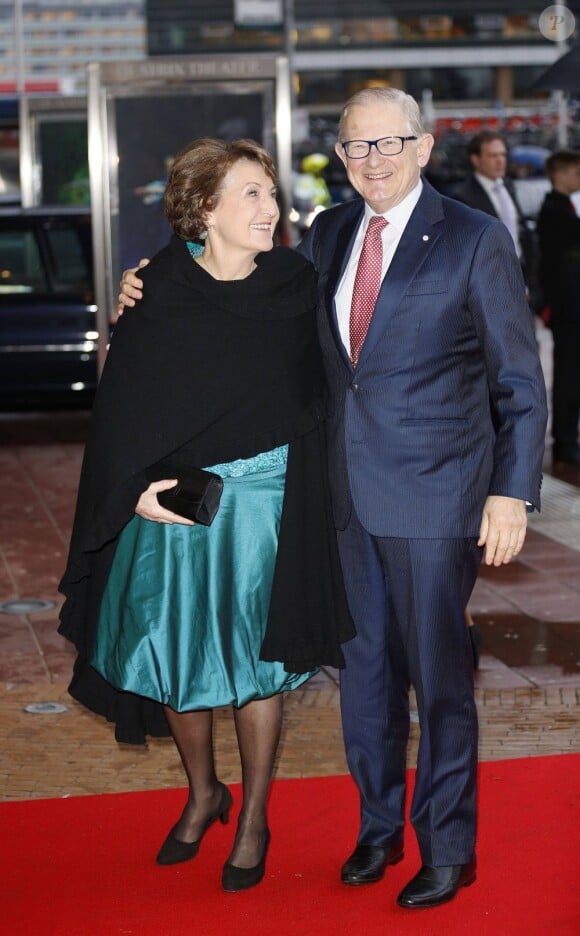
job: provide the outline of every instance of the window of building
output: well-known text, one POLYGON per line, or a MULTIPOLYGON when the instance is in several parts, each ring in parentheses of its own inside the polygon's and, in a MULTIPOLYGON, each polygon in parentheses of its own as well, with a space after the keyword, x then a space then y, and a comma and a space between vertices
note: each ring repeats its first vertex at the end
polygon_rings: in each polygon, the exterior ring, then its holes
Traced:
POLYGON ((512 69, 513 91, 513 97, 516 99, 545 99, 549 96, 549 92, 536 90, 532 88, 533 83, 545 72, 546 68, 543 66, 533 66, 515 67, 512 69))
POLYGON ((405 70, 405 90, 419 100, 427 89, 431 91, 435 102, 450 101, 456 102, 471 100, 493 102, 495 97, 494 86, 494 69, 490 67, 474 67, 472 68, 433 68, 411 69, 405 70))

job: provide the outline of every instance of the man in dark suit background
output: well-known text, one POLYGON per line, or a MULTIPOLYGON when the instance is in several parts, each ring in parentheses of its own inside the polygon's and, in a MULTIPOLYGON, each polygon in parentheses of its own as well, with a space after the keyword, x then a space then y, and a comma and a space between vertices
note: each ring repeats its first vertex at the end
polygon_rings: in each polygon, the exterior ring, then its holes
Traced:
POLYGON ((347 592, 358 635, 345 646, 346 666, 341 675, 341 703, 348 764, 361 794, 361 820, 357 846, 341 870, 344 884, 365 884, 381 879, 387 866, 402 858, 406 755, 409 726, 408 685, 414 685, 422 732, 411 818, 419 843, 423 867, 397 898, 404 908, 431 907, 453 898, 460 887, 475 880, 477 724, 472 660, 464 614, 483 550, 487 565, 510 562, 522 549, 526 526, 526 501, 538 508, 546 417, 545 388, 521 268, 506 226, 438 193, 420 178, 434 142, 424 130, 416 101, 399 90, 369 89, 354 95, 343 110, 336 151, 361 198, 320 213, 299 249, 313 262, 319 273, 319 330, 330 390, 328 430, 332 497, 347 592), (351 302, 357 291, 357 267, 376 215, 388 221, 382 232, 381 282, 363 347, 352 355, 351 302))
MULTIPOLYGON (((416 101, 397 89, 368 89, 354 96, 343 109, 336 149, 360 198, 319 213, 299 249, 314 263, 319 275, 319 332, 329 387, 328 439, 331 492, 346 588, 358 635, 344 646, 347 667, 341 673, 342 719, 349 767, 360 791, 360 825, 356 848, 341 870, 342 882, 353 885, 379 881, 388 866, 402 859, 410 684, 416 691, 421 737, 411 818, 419 843, 423 866, 397 898, 403 908, 432 907, 453 898, 461 887, 475 881, 477 718, 473 688, 473 662, 464 615, 483 552, 486 564, 498 566, 511 561, 522 549, 526 527, 526 501, 538 509, 546 415, 545 388, 518 258, 505 225, 438 193, 420 178, 434 142, 424 130, 416 101), (361 309, 370 325, 361 326, 361 309)), ((133 270, 124 272, 120 301, 130 305, 142 294, 133 270)))
POLYGON ((524 215, 518 200, 514 182, 506 176, 507 166, 507 146, 501 134, 486 128, 469 139, 467 153, 473 172, 453 191, 453 196, 472 208, 476 208, 500 219, 508 228, 523 269, 534 307, 537 299, 537 247, 534 233, 524 215))
POLYGON ((523 214, 518 202, 513 182, 506 177, 507 165, 507 146, 501 134, 487 128, 470 138, 467 148, 467 153, 473 172, 454 192, 454 196, 465 204, 497 217, 505 223, 514 241, 517 253, 521 258, 521 246, 519 234, 519 228, 523 221, 523 214), (502 193, 502 188, 507 195, 507 200, 502 193))
POLYGON ((553 460, 580 465, 580 447, 578 443, 578 431, 580 412, 580 221, 570 196, 580 189, 580 151, 563 150, 552 153, 546 162, 546 169, 552 184, 552 190, 546 195, 538 219, 538 231, 540 246, 540 279, 550 311, 550 326, 553 337, 553 369, 552 416, 553 460))

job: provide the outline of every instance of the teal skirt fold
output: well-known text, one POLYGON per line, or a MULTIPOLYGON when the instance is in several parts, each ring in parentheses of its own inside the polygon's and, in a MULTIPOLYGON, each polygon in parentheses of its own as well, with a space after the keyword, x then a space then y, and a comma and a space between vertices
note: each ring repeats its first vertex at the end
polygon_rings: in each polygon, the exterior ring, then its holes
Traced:
POLYGON ((224 476, 224 488, 218 513, 211 527, 160 524, 134 516, 121 534, 103 598, 92 665, 111 685, 158 701, 180 712, 206 709, 231 704, 238 706, 300 686, 314 673, 288 674, 281 662, 260 661, 259 653, 266 629, 284 491, 286 447, 253 459, 212 467, 224 476))

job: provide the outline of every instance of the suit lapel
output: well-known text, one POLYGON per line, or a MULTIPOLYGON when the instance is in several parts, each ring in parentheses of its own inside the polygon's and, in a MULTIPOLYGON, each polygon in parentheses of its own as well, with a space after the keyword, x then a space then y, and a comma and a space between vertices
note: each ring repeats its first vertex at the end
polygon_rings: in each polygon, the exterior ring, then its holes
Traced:
POLYGON ((498 217, 496 209, 494 204, 486 190, 474 175, 471 180, 471 184, 474 195, 474 206, 493 216, 498 217))
POLYGON ((441 223, 444 219, 443 203, 440 195, 427 183, 423 181, 424 189, 404 231, 390 266, 382 283, 371 322, 359 360, 359 367, 369 355, 410 285, 416 276, 441 234, 441 223))
POLYGON ((514 204, 516 211, 519 225, 524 221, 524 217, 523 212, 519 203, 516 189, 514 184, 512 180, 508 178, 504 178, 504 184, 514 204))

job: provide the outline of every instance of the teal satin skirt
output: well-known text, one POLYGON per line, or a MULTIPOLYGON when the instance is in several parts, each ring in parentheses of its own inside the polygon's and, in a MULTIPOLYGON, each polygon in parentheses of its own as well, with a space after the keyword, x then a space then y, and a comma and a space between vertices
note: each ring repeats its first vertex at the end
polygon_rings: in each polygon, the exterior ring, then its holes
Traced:
POLYGON ((211 467, 224 477, 224 488, 218 513, 211 527, 158 524, 135 516, 122 531, 102 602, 92 666, 114 686, 166 704, 177 711, 192 711, 232 704, 236 706, 300 686, 316 671, 298 675, 286 672, 282 663, 260 661, 259 652, 266 628, 284 490, 286 446, 252 459, 211 467))

